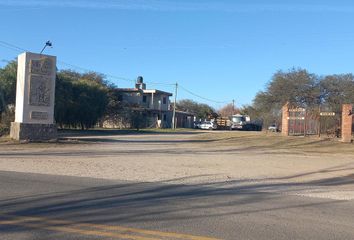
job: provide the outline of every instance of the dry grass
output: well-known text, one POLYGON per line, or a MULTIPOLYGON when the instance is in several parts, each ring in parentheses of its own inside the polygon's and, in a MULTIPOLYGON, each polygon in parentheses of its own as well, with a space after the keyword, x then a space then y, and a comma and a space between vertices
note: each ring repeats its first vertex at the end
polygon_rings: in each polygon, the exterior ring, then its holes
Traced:
POLYGON ((7 135, 5 136, 1 136, 0 139, 0 145, 2 143, 6 143, 10 141, 10 137, 7 135))
MULTIPOLYGON (((75 131, 64 131, 60 133, 59 137, 64 137, 59 142, 53 143, 42 143, 28 144, 34 147, 43 147, 48 146, 55 147, 59 147, 65 144, 87 144, 87 142, 80 141, 79 139, 73 140, 72 137, 87 136, 105 136, 141 134, 153 134, 160 135, 169 134, 191 134, 193 140, 199 140, 201 144, 208 148, 230 147, 241 150, 250 151, 254 150, 259 151, 265 151, 295 153, 303 153, 350 154, 354 154, 354 144, 341 143, 339 139, 329 139, 314 137, 284 137, 277 133, 256 132, 234 131, 204 131, 185 129, 178 129, 176 132, 170 129, 166 130, 160 130, 146 129, 138 132, 127 130, 105 130, 75 131)), ((0 145, 17 145, 17 143, 10 140, 8 136, 4 137, 0 137, 0 145)))
POLYGON ((215 146, 229 146, 233 145, 237 148, 243 148, 263 150, 286 150, 292 152, 324 153, 354 153, 354 144, 343 143, 338 139, 333 139, 313 137, 305 137, 301 136, 297 137, 285 137, 275 133, 257 132, 247 132, 234 131, 230 132, 212 132, 196 136, 196 139, 205 140, 212 140, 215 146))

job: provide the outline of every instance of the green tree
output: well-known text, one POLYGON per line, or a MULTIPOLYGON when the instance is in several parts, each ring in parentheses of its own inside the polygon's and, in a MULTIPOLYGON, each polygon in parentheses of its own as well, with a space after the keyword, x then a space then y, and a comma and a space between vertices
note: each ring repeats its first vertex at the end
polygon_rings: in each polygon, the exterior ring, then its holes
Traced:
POLYGON ((321 100, 320 85, 320 78, 314 74, 309 73, 306 69, 293 69, 287 72, 279 71, 274 74, 271 80, 268 84, 265 91, 262 91, 257 94, 253 102, 253 108, 266 125, 280 121, 281 113, 281 109, 284 104, 288 103, 292 106, 308 108, 313 108, 318 105, 321 100))
POLYGON ((344 74, 340 75, 332 75, 326 76, 322 79, 320 83, 321 95, 321 104, 329 108, 334 111, 338 111, 341 109, 341 105, 345 103, 354 103, 354 78, 352 74, 344 74))
POLYGON ((5 67, 0 69, 0 136, 4 134, 8 134, 10 129, 10 124, 14 119, 14 109, 16 94, 17 67, 17 61, 13 61, 8 63, 5 67))
POLYGON ((17 63, 16 61, 12 61, 4 67, 5 68, 0 69, 0 113, 4 112, 7 108, 8 105, 15 104, 16 96, 16 92, 17 70, 17 63))
POLYGON ((215 113, 215 112, 214 108, 206 104, 200 103, 198 103, 192 100, 188 99, 184 99, 177 102, 176 107, 178 110, 196 114, 196 117, 201 119, 205 119, 206 118, 210 115, 215 113))
POLYGON ((301 107, 307 107, 312 106, 318 103, 318 99, 320 95, 318 86, 319 82, 319 78, 314 74, 310 74, 307 70, 301 69, 293 69, 288 72, 279 71, 275 73, 271 81, 268 85, 266 90, 265 95, 261 93, 261 99, 266 100, 272 104, 276 104, 278 108, 282 106, 286 103, 296 106, 301 107))
POLYGON ((93 78, 90 77, 93 75, 81 74, 71 71, 62 71, 57 74, 56 94, 55 115, 55 119, 60 126, 78 127, 79 126, 83 129, 93 127, 104 114, 108 103, 107 92, 107 86, 105 85, 103 80, 98 81, 97 78, 98 74, 93 78))

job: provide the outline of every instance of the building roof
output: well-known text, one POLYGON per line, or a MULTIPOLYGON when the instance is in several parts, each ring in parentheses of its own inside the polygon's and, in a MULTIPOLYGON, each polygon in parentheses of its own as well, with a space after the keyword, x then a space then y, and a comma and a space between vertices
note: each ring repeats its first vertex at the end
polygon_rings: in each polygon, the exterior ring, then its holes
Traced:
POLYGON ((163 91, 154 89, 147 89, 142 91, 144 92, 142 93, 149 93, 147 94, 151 93, 152 95, 152 93, 157 94, 164 94, 170 96, 174 95, 173 94, 168 92, 163 91))
POLYGON ((115 90, 122 92, 142 92, 142 90, 141 89, 133 88, 116 88, 115 90))
POLYGON ((139 76, 135 85, 135 88, 116 88, 117 91, 124 92, 138 92, 146 94, 159 94, 164 95, 171 96, 174 94, 167 92, 155 89, 146 89, 146 83, 143 83, 143 77, 139 76))
POLYGON ((176 114, 184 115, 189 116, 196 116, 196 114, 195 113, 182 111, 176 110, 176 114))
POLYGON ((154 89, 146 89, 146 90, 135 88, 116 88, 117 91, 124 92, 141 92, 147 94, 162 94, 170 96, 174 95, 173 94, 168 92, 163 91, 154 89))

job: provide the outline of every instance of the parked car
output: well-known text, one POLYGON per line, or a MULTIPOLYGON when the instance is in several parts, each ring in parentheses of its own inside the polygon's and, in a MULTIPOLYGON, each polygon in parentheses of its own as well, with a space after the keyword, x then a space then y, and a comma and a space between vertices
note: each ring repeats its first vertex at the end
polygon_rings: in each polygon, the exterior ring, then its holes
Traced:
POLYGON ((194 122, 194 128, 196 129, 200 129, 201 122, 194 122))
POLYGON ((213 130, 217 129, 217 127, 216 123, 209 121, 204 121, 206 122, 202 122, 199 127, 201 129, 209 130, 213 130))
POLYGON ((279 129, 276 124, 273 124, 268 127, 268 131, 275 132, 279 132, 279 129))

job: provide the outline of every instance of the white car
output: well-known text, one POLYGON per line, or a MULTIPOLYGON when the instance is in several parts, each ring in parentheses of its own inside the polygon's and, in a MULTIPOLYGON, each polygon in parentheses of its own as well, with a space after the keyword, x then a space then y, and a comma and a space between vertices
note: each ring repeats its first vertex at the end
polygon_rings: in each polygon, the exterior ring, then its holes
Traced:
POLYGON ((279 130, 276 124, 273 124, 268 127, 268 131, 275 132, 279 132, 279 130))
POLYGON ((209 130, 213 130, 217 129, 217 125, 213 122, 209 121, 204 121, 206 122, 202 122, 199 126, 200 129, 209 130))
POLYGON ((196 129, 200 129, 201 122, 194 122, 194 128, 196 129))

